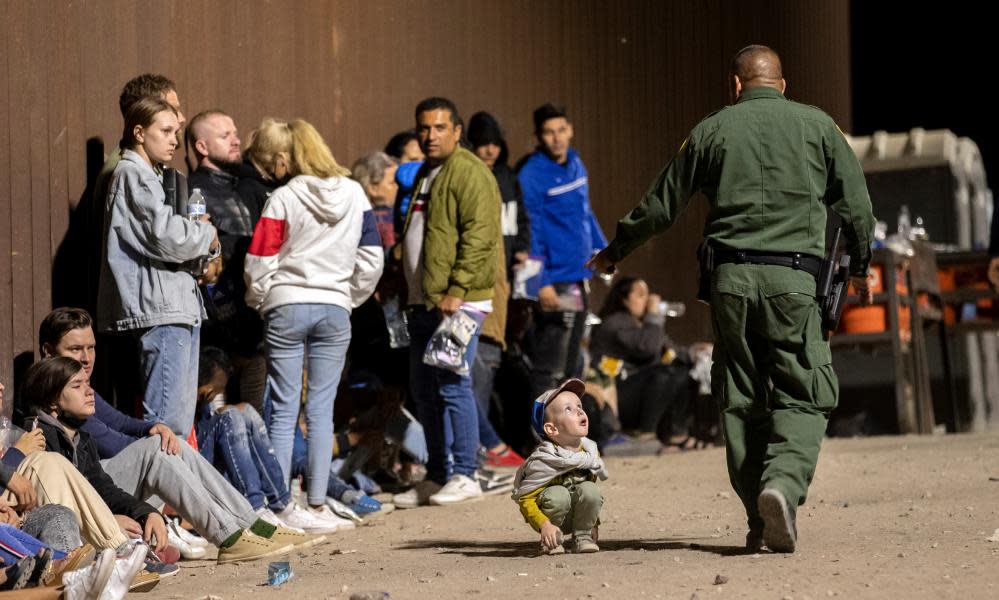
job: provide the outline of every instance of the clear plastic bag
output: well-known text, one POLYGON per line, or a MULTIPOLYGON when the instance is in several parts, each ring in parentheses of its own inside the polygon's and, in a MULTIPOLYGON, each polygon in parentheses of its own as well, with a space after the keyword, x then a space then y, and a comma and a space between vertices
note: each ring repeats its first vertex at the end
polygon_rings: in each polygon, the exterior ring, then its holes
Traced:
POLYGON ((408 331, 408 320, 406 316, 405 311, 401 309, 399 302, 399 297, 395 296, 387 301, 382 306, 387 329, 389 336, 389 346, 394 349, 410 347, 410 339, 408 331))
POLYGON ((15 425, 5 416, 0 416, 0 458, 4 455, 8 449, 16 443, 25 432, 25 431, 15 425))
POLYGON ((467 309, 463 308, 457 312, 444 318, 429 341, 423 356, 424 364, 452 371, 461 375, 468 375, 470 367, 466 355, 468 346, 484 316, 480 313, 476 315, 467 309))

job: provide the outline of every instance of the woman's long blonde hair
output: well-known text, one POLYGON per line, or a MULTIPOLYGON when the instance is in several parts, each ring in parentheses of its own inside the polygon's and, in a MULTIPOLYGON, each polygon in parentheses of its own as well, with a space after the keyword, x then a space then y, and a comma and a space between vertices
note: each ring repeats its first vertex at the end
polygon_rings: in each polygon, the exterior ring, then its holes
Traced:
POLYGON ((295 119, 290 123, 266 117, 257 129, 251 133, 249 145, 244 154, 262 173, 273 174, 277 159, 283 155, 289 163, 289 173, 293 176, 303 174, 322 178, 337 177, 348 177, 351 171, 337 163, 326 143, 316 129, 305 120, 295 119))

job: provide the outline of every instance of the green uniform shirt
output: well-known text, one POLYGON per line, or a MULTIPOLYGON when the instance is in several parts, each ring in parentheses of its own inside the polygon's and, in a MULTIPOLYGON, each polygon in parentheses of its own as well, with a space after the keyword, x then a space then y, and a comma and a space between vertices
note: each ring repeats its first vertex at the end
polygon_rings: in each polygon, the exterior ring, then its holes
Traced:
POLYGON ((668 163, 637 206, 618 222, 615 240, 608 247, 609 258, 616 263, 655 234, 669 228, 697 191, 704 192, 711 206, 704 230, 704 236, 730 249, 777 252, 800 252, 822 257, 825 253, 826 205, 844 219, 843 234, 851 260, 851 274, 865 274, 870 260, 874 218, 861 166, 841 131, 830 117, 817 108, 790 101, 774 88, 759 87, 744 91, 736 104, 708 116, 693 129, 676 156, 668 163))

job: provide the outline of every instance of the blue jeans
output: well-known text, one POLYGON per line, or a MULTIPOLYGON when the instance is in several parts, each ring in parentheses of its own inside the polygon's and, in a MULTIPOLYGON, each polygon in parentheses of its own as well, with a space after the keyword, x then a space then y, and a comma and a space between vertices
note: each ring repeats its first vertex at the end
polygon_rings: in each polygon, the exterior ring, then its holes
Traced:
POLYGON ((261 416, 251 407, 246 407, 245 413, 234 407, 219 414, 209 415, 206 406, 197 427, 198 448, 205 459, 215 465, 247 500, 256 511, 266 506, 277 512, 283 510, 291 500, 290 491, 276 458, 261 416))
MULTIPOLYGON (((304 476, 307 475, 309 462, 308 457, 307 441, 300 428, 296 428, 294 441, 292 467, 292 477, 304 476)), ((326 493, 327 496, 338 500, 342 497, 343 493, 354 488, 339 477, 337 468, 335 468, 331 460, 331 470, 326 493)))
POLYGON ((291 477, 294 439, 301 403, 304 360, 308 355, 308 393, 304 411, 309 432, 307 482, 308 502, 312 505, 321 505, 325 502, 333 450, 333 406, 351 335, 350 314, 345 308, 328 304, 290 304, 277 307, 267 313, 265 337, 269 360, 267 383, 267 394, 271 404, 269 425, 270 437, 286 483, 291 477))
MULTIPOLYGON (((412 309, 409 319, 410 347, 410 384, 419 419, 424 427, 429 455, 427 466, 427 478, 443 485, 454 474, 472 476, 477 468, 477 455, 479 436, 477 409, 470 376, 423 364, 423 355, 429 341, 443 317, 438 310, 429 311, 422 306, 412 309)), ((481 325, 481 321, 467 348, 466 357, 470 364, 474 361, 481 325)))
POLYGON ((186 439, 192 428, 196 410, 197 382, 199 365, 200 327, 177 325, 161 325, 146 330, 139 339, 141 368, 146 387, 143 402, 144 416, 147 421, 167 424, 181 439, 186 439))
POLYGON ((489 413, 496 370, 498 369, 501 361, 501 347, 496 344, 480 340, 472 367, 472 383, 477 403, 479 435, 480 443, 487 449, 493 448, 503 443, 489 419, 489 413))

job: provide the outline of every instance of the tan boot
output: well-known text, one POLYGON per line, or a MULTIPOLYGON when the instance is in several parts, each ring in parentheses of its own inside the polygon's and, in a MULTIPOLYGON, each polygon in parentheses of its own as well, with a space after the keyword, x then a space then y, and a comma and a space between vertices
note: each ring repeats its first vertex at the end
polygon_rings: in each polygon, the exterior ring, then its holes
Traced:
POLYGON ((270 539, 258 536, 245 529, 236 543, 227 548, 220 548, 217 560, 217 564, 223 564, 254 560, 285 554, 292 551, 294 546, 288 543, 283 543, 270 539))

